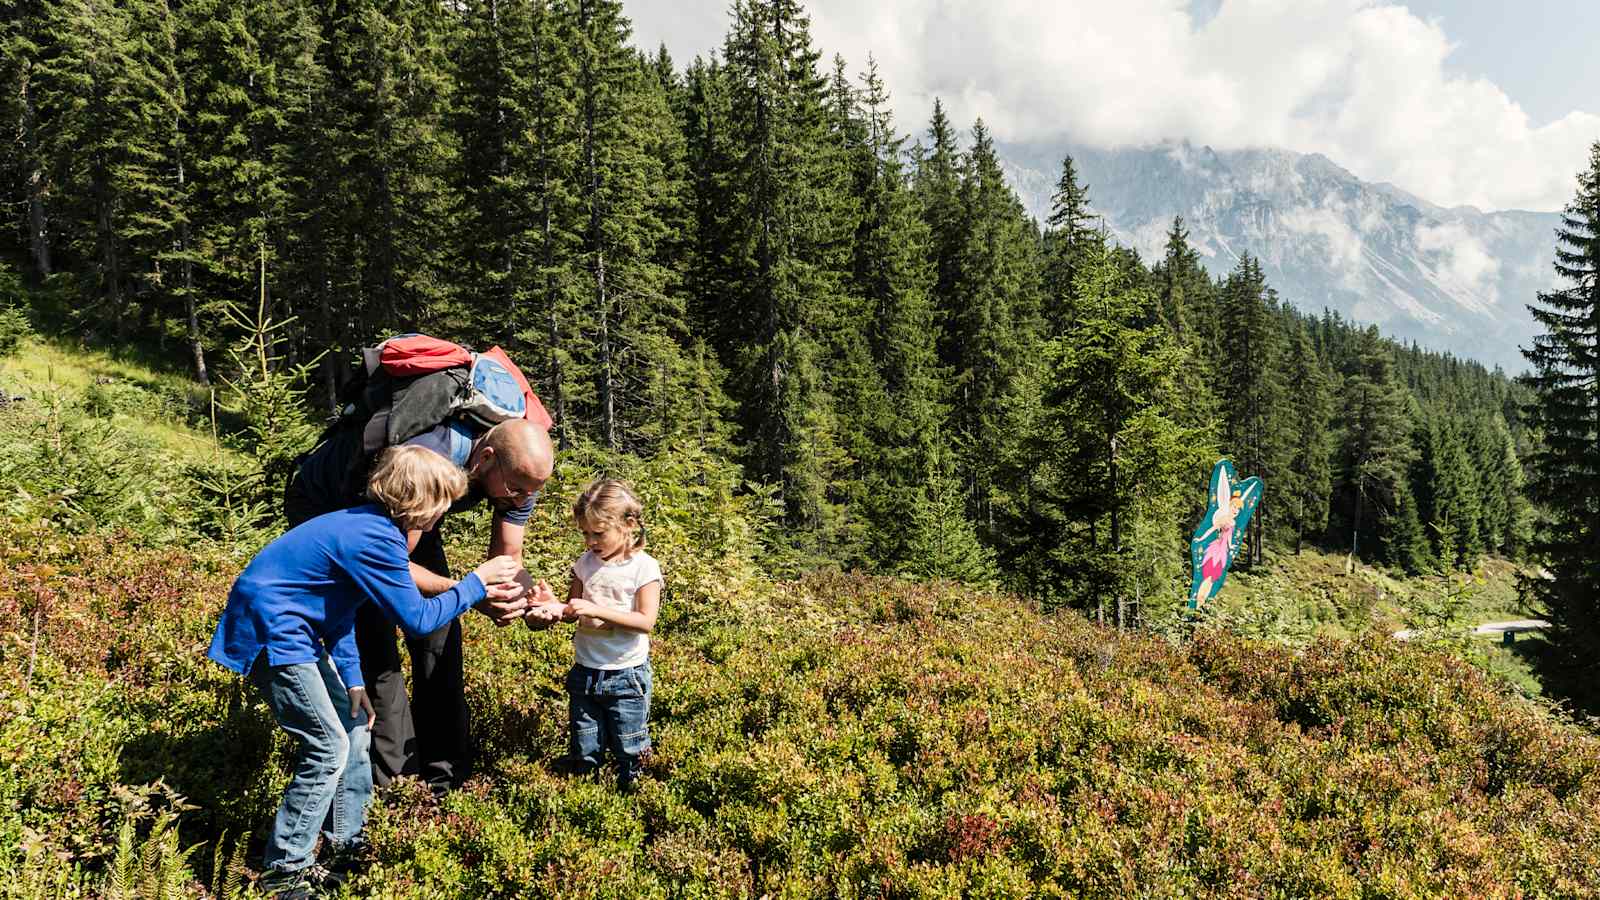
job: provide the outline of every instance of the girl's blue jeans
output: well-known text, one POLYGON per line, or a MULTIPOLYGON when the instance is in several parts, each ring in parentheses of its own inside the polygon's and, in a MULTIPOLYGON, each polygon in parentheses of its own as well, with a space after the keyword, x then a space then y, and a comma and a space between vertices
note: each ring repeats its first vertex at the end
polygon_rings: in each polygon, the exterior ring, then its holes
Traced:
POLYGON ((326 655, 318 662, 271 667, 262 653, 248 676, 261 692, 277 723, 298 741, 293 774, 280 805, 265 849, 264 862, 267 871, 293 872, 312 865, 319 831, 337 848, 347 847, 357 839, 364 824, 365 807, 372 793, 368 722, 364 714, 351 715, 348 691, 326 655))
POLYGON ((639 666, 607 671, 576 664, 568 673, 566 685, 569 696, 570 728, 568 766, 578 772, 590 772, 603 765, 607 750, 615 758, 620 786, 628 787, 639 777, 644 753, 651 747, 647 725, 653 678, 652 668, 647 661, 639 666))

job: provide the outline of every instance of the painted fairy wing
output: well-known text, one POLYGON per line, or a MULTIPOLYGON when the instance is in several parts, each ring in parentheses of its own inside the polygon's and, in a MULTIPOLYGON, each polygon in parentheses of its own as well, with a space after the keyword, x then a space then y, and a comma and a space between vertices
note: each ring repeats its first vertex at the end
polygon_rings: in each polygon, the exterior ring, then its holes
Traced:
POLYGON ((1264 491, 1264 484, 1258 476, 1253 476, 1240 482, 1238 486, 1241 493, 1242 507, 1236 519, 1236 532, 1241 533, 1246 530, 1264 491))
MULTIPOLYGON (((1210 529, 1219 505, 1218 498, 1227 496, 1227 487, 1232 480, 1233 472, 1231 463, 1224 458, 1216 463, 1211 474, 1207 508, 1196 527, 1191 539, 1192 544, 1199 544, 1210 529)), ((1197 550, 1193 558, 1199 559, 1197 550)))

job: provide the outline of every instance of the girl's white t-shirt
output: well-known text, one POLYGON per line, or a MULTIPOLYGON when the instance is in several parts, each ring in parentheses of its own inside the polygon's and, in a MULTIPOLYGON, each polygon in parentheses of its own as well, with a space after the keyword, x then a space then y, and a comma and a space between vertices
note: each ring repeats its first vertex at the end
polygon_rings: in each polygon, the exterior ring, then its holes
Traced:
MULTIPOLYGON (((625 560, 607 563, 592 552, 585 552, 574 564, 570 573, 583 584, 583 597, 591 602, 624 612, 637 612, 636 596, 639 589, 652 582, 664 582, 659 563, 646 552, 636 551, 625 560)), ((642 664, 648 659, 649 635, 620 627, 592 628, 580 624, 573 635, 576 663, 592 668, 610 670, 628 668, 642 664)))

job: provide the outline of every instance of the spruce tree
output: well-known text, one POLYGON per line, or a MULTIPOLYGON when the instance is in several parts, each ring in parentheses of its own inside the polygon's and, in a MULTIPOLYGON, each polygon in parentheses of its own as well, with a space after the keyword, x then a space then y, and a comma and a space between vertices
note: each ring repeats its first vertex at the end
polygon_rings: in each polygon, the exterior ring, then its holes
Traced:
POLYGON ((1156 264, 1150 274, 1159 300, 1158 313, 1179 344, 1188 351, 1188 362, 1178 374, 1181 394, 1189 399, 1179 414, 1184 426, 1208 431, 1215 430, 1219 405, 1212 386, 1217 380, 1212 363, 1219 357, 1214 330, 1203 332, 1192 324, 1196 316, 1214 321, 1211 278, 1200 265, 1198 255, 1188 242, 1188 233, 1183 226, 1181 217, 1176 217, 1167 237, 1164 258, 1156 264))
POLYGON ((1505 499, 1504 532, 1500 542, 1490 549, 1510 559, 1521 560, 1532 542, 1534 530, 1534 508, 1527 495, 1527 482, 1525 469, 1515 441, 1507 428, 1502 432, 1502 449, 1497 464, 1490 469, 1486 476, 1493 479, 1505 499))
POLYGON ((1577 195, 1564 208, 1557 236, 1555 268, 1565 287, 1540 294, 1528 308, 1544 330, 1523 352, 1533 370, 1527 379, 1536 397, 1527 410, 1529 425, 1542 439, 1529 460, 1529 491, 1546 513, 1532 546, 1550 576, 1528 580, 1529 593, 1544 606, 1556 628, 1555 639, 1571 663, 1590 678, 1600 663, 1600 548, 1600 390, 1600 144, 1592 146, 1587 169, 1579 174, 1577 195))
MULTIPOLYGON (((1406 482, 1407 470, 1413 455, 1409 423, 1413 416, 1406 396, 1394 378, 1389 350, 1373 325, 1358 334, 1358 350, 1344 379, 1341 412, 1343 428, 1339 452, 1342 519, 1351 534, 1350 551, 1352 559, 1360 557, 1364 530, 1370 534, 1386 515, 1405 512, 1398 507, 1410 501, 1410 516, 1415 519, 1415 511, 1406 482)), ((1412 538, 1408 535, 1405 554, 1409 554, 1412 538)))
POLYGON ((1029 419, 1020 452, 1006 455, 1006 475, 1018 484, 1003 497, 1005 554, 1024 579, 1022 587, 1037 595, 1065 595, 1092 602, 1100 618, 1126 624, 1133 617, 1130 600, 1161 595, 1176 583, 1182 557, 1180 535, 1172 526, 1187 510, 1196 473, 1208 466, 1211 448, 1204 434, 1180 424, 1178 411, 1185 402, 1175 376, 1187 358, 1166 327, 1152 320, 1157 298, 1144 285, 1127 280, 1109 249, 1098 241, 1087 245, 1074 285, 1075 311, 1070 329, 1047 345, 1047 362, 1037 382, 1038 403, 1029 419))
POLYGON ((330 255, 326 267, 335 301, 346 307, 355 332, 341 335, 347 341, 367 341, 382 334, 448 327, 458 280, 450 275, 458 254, 457 198, 448 181, 458 153, 447 117, 454 84, 446 53, 455 20, 422 7, 392 6, 372 0, 360 0, 335 8, 326 26, 329 84, 319 129, 338 172, 322 190, 342 196, 341 213, 329 223, 330 255))
POLYGON ((917 556, 932 547, 945 559, 979 560, 966 550, 950 556, 972 530, 952 517, 949 502, 956 499, 956 517, 964 515, 955 456, 938 435, 944 418, 945 374, 938 361, 936 317, 932 299, 933 269, 926 257, 930 231, 921 219, 901 160, 903 139, 894 133, 887 90, 870 59, 858 94, 864 128, 862 150, 855 158, 855 179, 861 204, 852 260, 851 293, 863 299, 866 313, 865 332, 882 400, 877 416, 867 424, 869 445, 856 455, 863 470, 863 503, 870 524, 870 554, 876 562, 887 566, 904 565, 944 577, 973 578, 966 561, 954 568, 942 562, 923 570, 917 556), (917 545, 924 524, 938 537, 931 544, 917 545), (904 522, 924 523, 908 533, 904 522))
POLYGON ((727 346, 737 341, 737 322, 722 314, 726 300, 739 277, 733 238, 737 224, 733 192, 735 150, 730 122, 732 116, 729 79, 719 62, 696 59, 686 71, 682 114, 692 233, 687 239, 685 286, 689 297, 691 318, 697 332, 707 336, 715 346, 727 346))
POLYGON ((830 495, 843 513, 831 536, 832 555, 846 566, 869 564, 878 552, 876 526, 880 516, 866 512, 872 498, 869 485, 879 442, 876 428, 889 417, 889 399, 873 358, 871 344, 872 308, 854 277, 863 233, 862 198, 870 186, 876 158, 868 142, 869 123, 843 57, 835 56, 825 102, 828 134, 826 166, 834 172, 833 182, 841 187, 826 216, 842 226, 846 249, 843 277, 832 302, 827 305, 819 328, 825 389, 832 402, 839 446, 849 461, 835 476, 830 495))
POLYGON ((1382 550, 1381 557, 1385 562, 1409 574, 1415 575, 1432 569, 1429 541, 1419 516, 1417 504, 1407 480, 1403 479, 1395 484, 1389 503, 1380 516, 1382 524, 1381 533, 1382 550))
POLYGON ((997 575, 993 552, 979 540, 972 523, 966 516, 964 491, 955 468, 954 454, 941 445, 936 445, 934 452, 926 458, 927 469, 917 489, 922 495, 921 501, 910 505, 909 517, 898 530, 904 533, 905 546, 896 550, 901 562, 897 571, 913 576, 946 579, 969 583, 982 583, 994 581, 997 575))
POLYGON ((941 103, 936 97, 928 131, 929 146, 916 148, 913 185, 922 217, 929 230, 929 256, 934 269, 933 295, 936 310, 954 310, 959 304, 956 294, 960 252, 964 236, 961 197, 961 172, 965 163, 958 146, 955 130, 944 111, 941 103))
POLYGON ((954 374, 951 404, 953 430, 968 449, 962 468, 971 481, 974 516, 992 535, 991 506, 995 489, 994 462, 1017 434, 1008 419, 1020 375, 1038 356, 1038 246, 1021 206, 1005 180, 989 133, 980 120, 973 129, 974 142, 966 161, 960 192, 962 241, 955 260, 953 292, 944 299, 954 305, 944 309, 942 361, 954 374))
POLYGON ((1045 236, 1043 287, 1044 293, 1044 313, 1046 334, 1053 337, 1068 327, 1072 304, 1072 293, 1076 272, 1090 244, 1099 239, 1090 222, 1087 186, 1080 184, 1073 158, 1067 154, 1063 160, 1061 173, 1054 192, 1045 236))
POLYGON ((1189 346, 1196 346, 1201 353, 1210 353, 1213 348, 1201 347, 1193 325, 1194 313, 1209 308, 1210 279, 1200 264, 1198 254, 1189 243, 1189 235, 1181 216, 1175 216, 1167 235, 1163 260, 1156 264, 1155 274, 1160 288, 1161 314, 1180 341, 1189 346))
MULTIPOLYGON (((1242 473, 1260 476, 1270 486, 1284 470, 1287 452, 1286 398, 1282 381, 1279 323, 1276 318, 1276 299, 1266 284, 1258 261, 1246 254, 1229 277, 1221 296, 1219 345, 1216 375, 1222 425, 1222 448, 1242 473)), ((1277 506, 1270 493, 1263 497, 1252 520, 1245 562, 1260 563, 1263 554, 1263 530, 1277 506)))
POLYGON ((737 153, 720 195, 728 204, 732 279, 721 309, 730 322, 723 345, 740 411, 748 468, 778 486, 795 542, 803 554, 822 551, 840 514, 828 493, 835 473, 846 464, 822 366, 824 351, 818 332, 838 301, 849 223, 839 219, 834 199, 844 193, 827 129, 826 82, 816 71, 817 54, 810 45, 809 24, 796 0, 738 0, 724 52, 729 80, 729 134, 737 153))
POLYGON ((584 338, 592 348, 596 438, 609 449, 637 448, 645 430, 656 430, 668 410, 652 408, 667 397, 648 388, 682 366, 676 337, 684 332, 684 306, 672 274, 657 255, 669 221, 677 216, 679 186, 670 178, 682 153, 665 90, 649 67, 627 46, 631 28, 617 0, 577 0, 573 30, 579 139, 578 196, 586 218, 582 248, 587 295, 584 338))
POLYGON ((189 185, 190 213, 182 241, 186 248, 182 264, 185 331, 197 380, 208 382, 207 348, 222 342, 222 311, 227 301, 255 294, 264 254, 275 285, 285 282, 284 238, 297 233, 287 221, 293 164, 300 162, 284 150, 293 140, 291 105, 305 100, 290 89, 303 66, 313 65, 310 49, 319 39, 313 18, 297 4, 270 0, 235 5, 214 0, 191 0, 183 6, 180 67, 189 104, 182 175, 189 185))
POLYGON ((182 94, 172 72, 169 11, 161 0, 140 0, 123 5, 103 5, 84 0, 72 0, 50 7, 44 26, 51 40, 37 68, 39 114, 51 124, 40 132, 40 146, 56 172, 61 195, 60 217, 71 253, 89 263, 87 325, 108 327, 119 340, 126 340, 141 314, 130 303, 141 292, 152 302, 143 312, 157 312, 163 275, 155 267, 154 253, 166 248, 180 212, 175 193, 174 129, 182 112, 182 94))
POLYGON ((1414 441, 1417 451, 1413 477, 1419 518, 1428 534, 1432 557, 1443 568, 1471 568, 1476 559, 1480 515, 1477 477, 1453 416, 1448 411, 1419 422, 1414 441))
MULTIPOLYGON (((529 138, 536 135, 531 84, 546 84, 558 66, 541 56, 538 39, 548 17, 548 3, 487 0, 464 5, 461 50, 457 63, 460 85, 451 117, 460 143, 460 190, 466 248, 463 257, 466 273, 460 329, 497 337, 502 343, 515 344, 519 312, 527 313, 537 279, 532 271, 536 257, 529 249, 536 239, 537 209, 541 198, 528 157, 529 138)), ((562 93, 571 92, 567 82, 562 82, 562 93)))
POLYGON ((1319 539, 1327 525, 1332 476, 1330 460, 1329 423, 1331 412, 1331 399, 1327 380, 1304 327, 1296 325, 1290 352, 1284 389, 1294 408, 1294 414, 1290 419, 1288 464, 1274 489, 1283 499, 1279 505, 1295 537, 1295 554, 1300 553, 1307 535, 1319 539))
POLYGON ((0 161, 0 179, 4 179, 4 195, 21 213, 16 220, 23 238, 17 241, 18 248, 26 250, 35 281, 49 277, 54 271, 50 206, 47 200, 50 189, 49 164, 40 129, 38 101, 40 60, 49 42, 45 35, 46 5, 33 0, 12 0, 0 4, 0 117, 7 123, 15 123, 13 148, 0 161))

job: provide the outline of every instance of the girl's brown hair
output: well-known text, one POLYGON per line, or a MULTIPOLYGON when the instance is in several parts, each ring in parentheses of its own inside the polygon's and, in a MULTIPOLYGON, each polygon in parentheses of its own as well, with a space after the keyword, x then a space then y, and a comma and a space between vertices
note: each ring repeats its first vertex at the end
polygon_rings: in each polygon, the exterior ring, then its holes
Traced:
POLYGON ((635 530, 635 538, 632 547, 635 551, 646 547, 645 529, 642 520, 642 505, 626 482, 613 479, 600 479, 591 483, 578 497, 573 506, 574 519, 581 525, 616 525, 625 529, 631 528, 635 530))
POLYGON ((449 509, 451 504, 466 493, 468 486, 466 474, 453 463, 436 453, 423 447, 412 445, 389 448, 382 453, 376 461, 368 480, 367 494, 370 499, 385 507, 391 517, 405 530, 425 530, 449 509))

